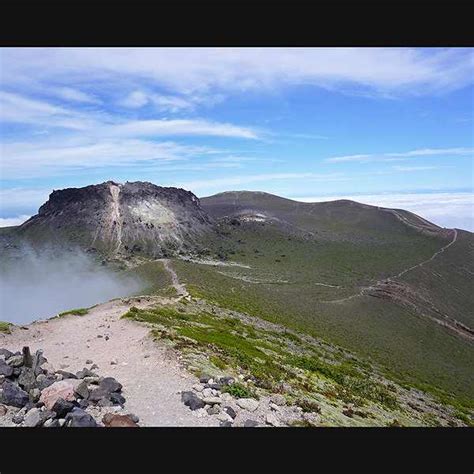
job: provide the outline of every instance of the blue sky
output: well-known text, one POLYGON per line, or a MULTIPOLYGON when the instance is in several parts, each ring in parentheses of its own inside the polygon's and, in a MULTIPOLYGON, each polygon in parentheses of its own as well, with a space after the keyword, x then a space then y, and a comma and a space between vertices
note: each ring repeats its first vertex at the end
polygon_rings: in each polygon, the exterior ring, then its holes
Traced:
POLYGON ((474 230, 473 202, 474 58, 472 49, 348 48, 136 48, 4 48, 0 50, 0 139, 0 225, 12 225, 35 213, 53 189, 97 183, 111 179, 122 182, 140 180, 189 189, 200 197, 228 190, 260 190, 295 199, 315 201, 346 197, 368 203, 409 209, 441 225, 474 230))

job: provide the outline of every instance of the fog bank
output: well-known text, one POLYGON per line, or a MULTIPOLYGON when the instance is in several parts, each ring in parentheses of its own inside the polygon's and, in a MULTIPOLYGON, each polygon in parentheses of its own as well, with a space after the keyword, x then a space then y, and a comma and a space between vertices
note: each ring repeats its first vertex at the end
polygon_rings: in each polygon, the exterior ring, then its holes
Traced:
POLYGON ((0 270, 0 320, 20 324, 25 324, 41 318, 51 317, 60 312, 75 308, 88 307, 118 297, 129 296, 139 291, 141 285, 138 279, 118 274, 105 266, 101 265, 92 258, 80 251, 69 251, 20 249, 21 258, 2 258, 0 270))

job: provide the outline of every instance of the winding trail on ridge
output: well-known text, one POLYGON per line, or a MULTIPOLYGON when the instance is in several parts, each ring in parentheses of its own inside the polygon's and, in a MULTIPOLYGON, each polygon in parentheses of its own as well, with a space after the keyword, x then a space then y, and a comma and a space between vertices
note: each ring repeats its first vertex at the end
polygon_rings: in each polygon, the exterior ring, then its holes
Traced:
POLYGON ((172 285, 175 289, 178 294, 178 299, 184 298, 190 296, 187 290, 185 284, 181 283, 176 272, 173 268, 169 259, 159 259, 156 261, 161 261, 166 271, 170 274, 172 281, 172 285))
POLYGON ((373 285, 366 287, 361 288, 359 292, 353 295, 341 299, 326 301, 322 301, 322 303, 339 303, 347 301, 352 299, 358 297, 366 295, 365 290, 371 289, 375 287, 383 282, 388 282, 401 277, 407 273, 428 263, 432 261, 439 255, 445 251, 457 241, 458 233, 457 229, 451 229, 453 232, 453 237, 451 241, 447 244, 434 253, 430 258, 410 267, 403 270, 396 275, 386 278, 382 281, 378 281, 373 285))

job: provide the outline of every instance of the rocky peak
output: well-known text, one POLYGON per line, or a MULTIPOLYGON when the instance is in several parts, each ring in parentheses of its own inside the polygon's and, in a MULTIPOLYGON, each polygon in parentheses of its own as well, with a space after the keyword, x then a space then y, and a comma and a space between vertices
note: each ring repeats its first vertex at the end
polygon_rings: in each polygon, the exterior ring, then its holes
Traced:
POLYGON ((139 253, 151 256, 159 256, 194 247, 197 236, 213 228, 213 221, 201 207, 199 199, 192 193, 183 189, 170 187, 161 187, 149 182, 132 182, 118 183, 111 180, 103 183, 79 188, 70 188, 52 191, 47 202, 40 207, 39 212, 19 228, 20 233, 34 240, 36 237, 73 242, 82 246, 113 254, 128 254, 139 253))

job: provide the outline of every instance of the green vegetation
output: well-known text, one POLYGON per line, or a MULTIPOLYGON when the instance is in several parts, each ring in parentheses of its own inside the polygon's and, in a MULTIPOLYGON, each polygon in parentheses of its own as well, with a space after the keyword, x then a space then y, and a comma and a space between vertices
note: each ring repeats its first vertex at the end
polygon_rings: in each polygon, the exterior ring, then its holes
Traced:
POLYGON ((0 333, 10 334, 11 332, 11 323, 0 321, 0 333))
POLYGON ((90 308, 77 308, 75 309, 74 309, 62 312, 57 315, 57 317, 63 317, 69 315, 74 315, 83 316, 87 314, 90 308))
MULTIPOLYGON (((402 394, 410 394, 410 388, 405 389, 386 377, 374 366, 337 347, 317 339, 311 342, 299 335, 282 330, 276 330, 276 326, 265 324, 254 325, 247 319, 243 320, 236 313, 211 305, 204 301, 184 301, 143 310, 133 307, 123 317, 152 325, 152 337, 169 344, 183 355, 183 360, 193 372, 202 373, 230 374, 242 380, 223 389, 236 397, 258 397, 268 392, 285 393, 281 391, 284 384, 289 385, 291 390, 286 389, 288 401, 296 404, 306 411, 328 416, 327 423, 334 424, 337 418, 341 424, 388 424, 387 419, 399 419, 406 425, 431 425, 435 422, 425 412, 414 409, 404 401, 402 394), (353 410, 355 420, 343 414, 347 404, 357 407, 364 407, 364 411, 353 410)), ((452 415, 467 424, 471 412, 459 406, 452 415)))
POLYGON ((235 384, 228 385, 223 387, 222 392, 224 392, 228 393, 234 397, 237 398, 256 398, 256 394, 247 387, 243 385, 238 383, 233 383, 235 384))

